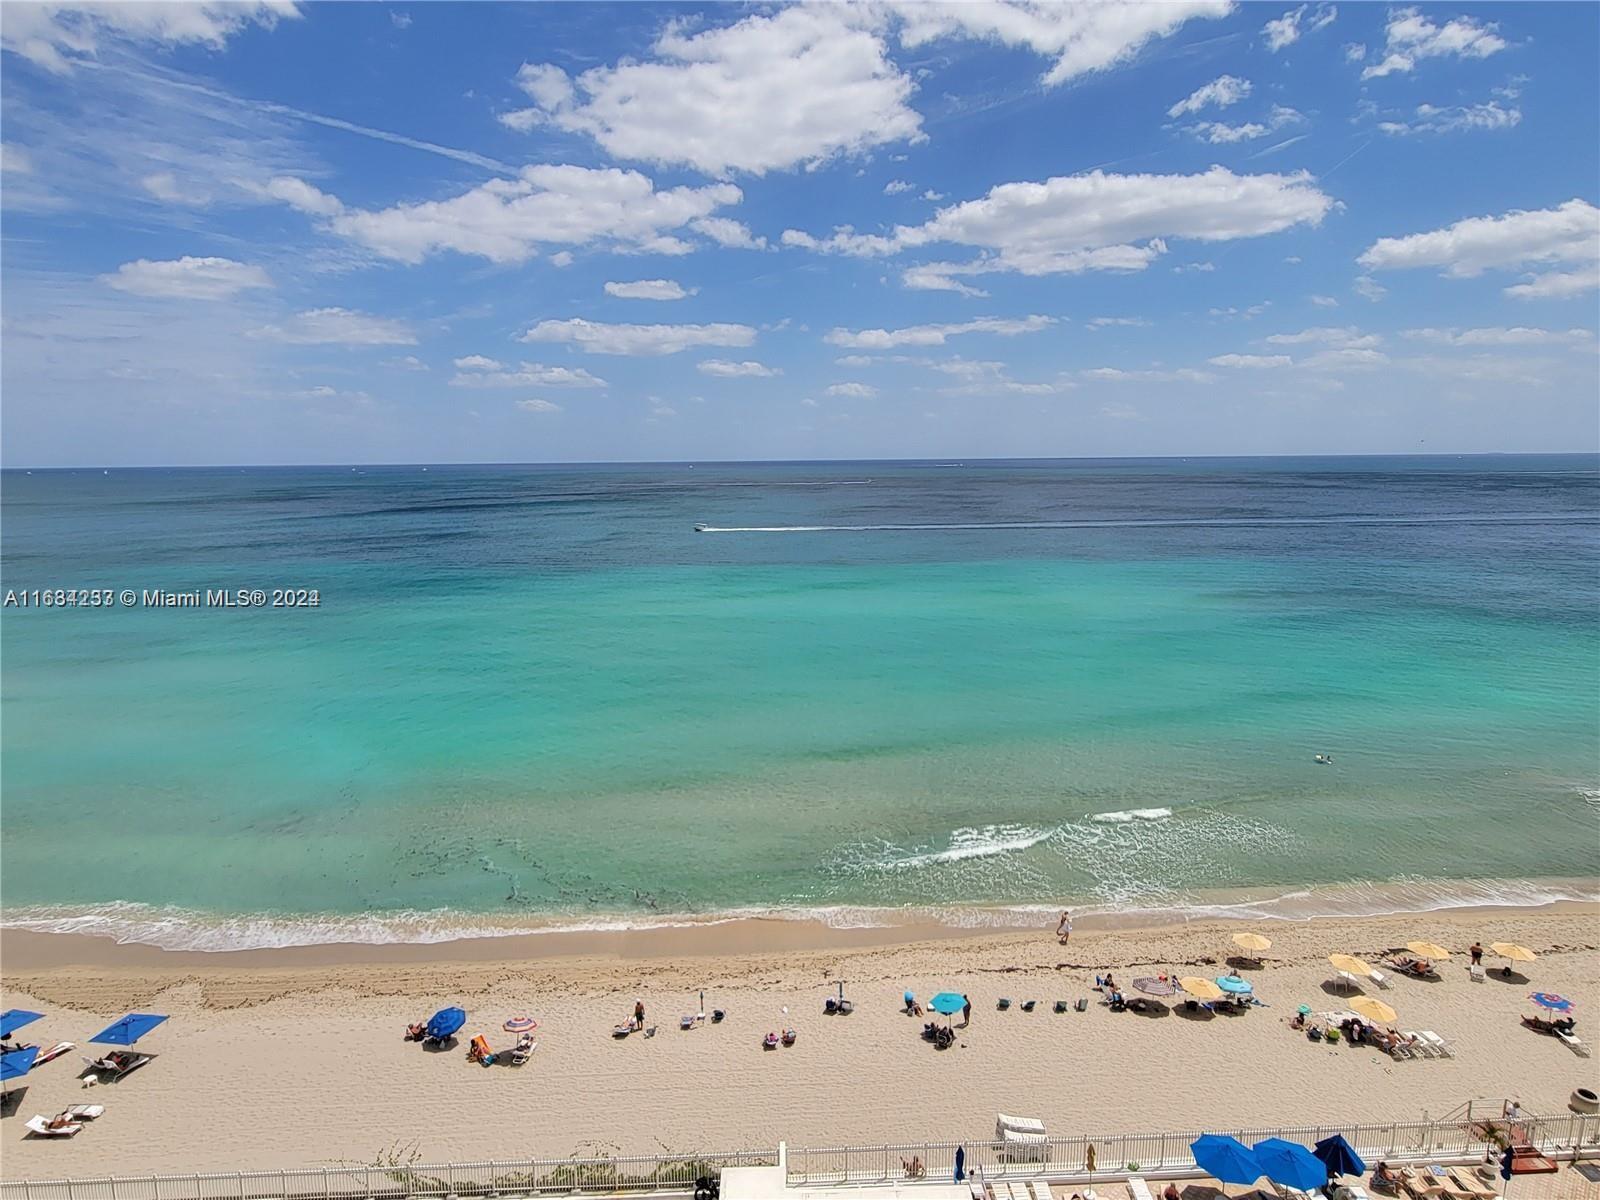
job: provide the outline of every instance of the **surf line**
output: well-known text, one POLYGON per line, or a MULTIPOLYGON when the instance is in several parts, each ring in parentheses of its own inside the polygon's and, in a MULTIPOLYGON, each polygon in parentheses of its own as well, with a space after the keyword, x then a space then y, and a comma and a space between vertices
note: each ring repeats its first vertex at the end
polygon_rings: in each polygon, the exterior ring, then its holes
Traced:
POLYGON ((1139 528, 1229 528, 1328 527, 1566 524, 1595 523, 1598 518, 1585 514, 1519 515, 1496 516, 1463 514, 1426 517, 1344 516, 1327 517, 1125 519, 997 522, 889 523, 851 525, 738 526, 694 525, 696 533, 784 533, 964 530, 1076 530, 1139 528))

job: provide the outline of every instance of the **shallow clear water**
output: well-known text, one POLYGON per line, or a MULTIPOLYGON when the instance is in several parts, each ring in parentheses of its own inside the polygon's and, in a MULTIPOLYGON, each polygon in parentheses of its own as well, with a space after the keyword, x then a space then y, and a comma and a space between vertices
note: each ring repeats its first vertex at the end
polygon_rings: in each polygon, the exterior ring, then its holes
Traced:
POLYGON ((128 901, 207 913, 642 914, 773 907, 1169 902, 1212 888, 1280 889, 1365 880, 1582 877, 1600 875, 1600 465, 1593 456, 1058 462, 4 472, 4 587, 319 588, 316 610, 6 610, 3 619, 3 898, 9 917, 128 901))

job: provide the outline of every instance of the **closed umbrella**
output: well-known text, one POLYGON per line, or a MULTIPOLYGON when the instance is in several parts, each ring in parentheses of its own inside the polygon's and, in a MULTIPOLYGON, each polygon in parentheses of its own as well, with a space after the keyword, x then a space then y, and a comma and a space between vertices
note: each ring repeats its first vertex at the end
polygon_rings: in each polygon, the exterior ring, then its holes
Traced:
POLYGON ((42 1018, 43 1014, 19 1009, 10 1009, 0 1014, 0 1038, 8 1037, 18 1029, 37 1020, 42 1018))
POLYGON ((167 1015, 134 1013, 130 1013, 88 1040, 92 1042, 116 1045, 133 1045, 137 1040, 168 1019, 167 1015))
POLYGON ((1360 996, 1351 1001, 1350 1008, 1370 1021, 1383 1024, 1397 1020, 1397 1013, 1394 1008, 1383 1002, 1372 997, 1360 996))
POLYGON ((1202 1171, 1223 1183, 1252 1184, 1265 1173, 1257 1156, 1247 1147, 1233 1137, 1207 1134, 1196 1140, 1190 1147, 1193 1158, 1202 1171))
POLYGON ((1328 1181, 1328 1167, 1304 1146, 1283 1139, 1273 1138, 1256 1143, 1251 1148, 1268 1180, 1306 1192, 1323 1187, 1328 1181))
POLYGON ((1232 940, 1235 945, 1247 951, 1254 952, 1260 952, 1269 949, 1272 944, 1270 939, 1262 935, 1254 933, 1239 933, 1232 936, 1232 940))
POLYGON ((1312 1152, 1326 1167, 1330 1177, 1364 1175, 1367 1166, 1342 1135, 1335 1134, 1316 1143, 1312 1152))
POLYGON ((954 1182, 959 1183, 965 1179, 965 1163, 966 1153, 963 1145, 957 1147, 954 1160, 954 1182))
POLYGON ((1405 947, 1414 954, 1425 958, 1444 961, 1449 959, 1450 953, 1447 949, 1435 943, 1423 940, 1407 942, 1405 947))
POLYGON ((1215 982, 1207 979, 1196 977, 1183 977, 1178 981, 1181 988, 1186 992, 1198 999, 1208 1001, 1221 999, 1225 994, 1215 982))

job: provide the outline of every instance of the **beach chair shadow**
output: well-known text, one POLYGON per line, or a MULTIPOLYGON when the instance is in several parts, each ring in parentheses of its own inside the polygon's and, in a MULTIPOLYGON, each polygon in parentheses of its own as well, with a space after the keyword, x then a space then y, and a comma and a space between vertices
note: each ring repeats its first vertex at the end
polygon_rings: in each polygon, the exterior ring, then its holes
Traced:
POLYGON ((1353 986, 1347 981, 1336 979, 1323 980, 1320 986, 1321 990, 1329 996, 1347 999, 1351 997, 1364 994, 1364 990, 1359 986, 1353 986))
POLYGON ((1203 1022, 1215 1019, 1216 1013, 1212 1008, 1194 1001, 1190 1001, 1177 1005, 1173 1010, 1178 1016, 1188 1020, 1203 1022))
POLYGON ((23 1098, 29 1090, 27 1084, 23 1086, 6 1091, 0 1099, 0 1117, 9 1117, 14 1116, 20 1107, 23 1098))
POLYGON ((1257 957, 1246 955, 1232 955, 1225 960, 1226 964, 1237 973, 1241 971, 1257 971, 1263 969, 1264 961, 1257 957))
POLYGON ((1521 987, 1526 986, 1530 983, 1530 979, 1519 971, 1511 970, 1509 974, 1497 969, 1491 969, 1486 972, 1488 980, 1511 984, 1521 987))

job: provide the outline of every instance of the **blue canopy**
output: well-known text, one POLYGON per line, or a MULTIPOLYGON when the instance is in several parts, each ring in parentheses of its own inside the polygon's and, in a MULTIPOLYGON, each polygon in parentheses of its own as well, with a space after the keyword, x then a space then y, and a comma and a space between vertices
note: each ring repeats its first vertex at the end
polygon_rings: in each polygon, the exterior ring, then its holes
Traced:
POLYGON ((167 1015, 132 1013, 127 1015, 90 1039, 91 1042, 118 1045, 131 1045, 158 1025, 168 1019, 167 1015))
POLYGON ((467 1016, 464 1010, 458 1007, 449 1007, 438 1011, 429 1021, 426 1028, 427 1036, 437 1039, 446 1038, 454 1034, 464 1026, 467 1016))
POLYGON ((1265 1174, 1271 1181, 1305 1191, 1311 1191, 1324 1186, 1329 1178, 1327 1166, 1304 1146, 1279 1138, 1272 1138, 1256 1143, 1252 1149, 1265 1174))
POLYGON ((1198 1166, 1205 1172, 1223 1183, 1252 1184, 1266 1173, 1254 1153, 1235 1138, 1218 1135, 1205 1135, 1190 1145, 1191 1152, 1198 1166))
POLYGON ((12 1009, 0 1014, 0 1038, 8 1037, 16 1030, 32 1022, 42 1018, 43 1014, 19 1009, 12 1009))
POLYGON ((1366 1170, 1366 1165, 1342 1135, 1335 1134, 1316 1143, 1312 1152, 1326 1167, 1330 1177, 1345 1176, 1362 1176, 1366 1170))
POLYGON ((951 992, 945 992, 935 995, 929 1003, 929 1007, 932 1011, 945 1015, 952 1015, 963 1010, 967 1002, 963 995, 951 992))
POLYGON ((25 1075, 29 1072, 39 1052, 39 1047, 29 1047, 22 1050, 16 1050, 0 1055, 0 1080, 7 1080, 25 1075))
POLYGON ((1230 975, 1216 978, 1215 982, 1219 988, 1228 993, 1241 994, 1253 991, 1253 985, 1247 981, 1235 975, 1230 975))

